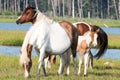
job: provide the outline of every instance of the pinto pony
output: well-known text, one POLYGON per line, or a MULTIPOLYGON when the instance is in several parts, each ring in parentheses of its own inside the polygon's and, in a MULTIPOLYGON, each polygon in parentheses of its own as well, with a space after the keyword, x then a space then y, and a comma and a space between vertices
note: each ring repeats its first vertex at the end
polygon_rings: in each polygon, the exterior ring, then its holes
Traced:
POLYGON ((84 53, 84 76, 88 75, 87 74, 88 62, 90 53, 91 43, 95 46, 97 45, 97 39, 98 35, 97 34, 99 31, 99 29, 93 32, 94 31, 87 31, 83 36, 79 36, 78 41, 77 51, 79 52, 79 67, 78 74, 80 74, 82 62, 82 56, 84 53))
POLYGON ((76 22, 78 23, 73 23, 73 24, 77 29, 79 37, 80 36, 81 36, 87 32, 88 31, 95 31, 99 29, 99 32, 97 33, 98 35, 97 42, 98 44, 97 45, 98 51, 94 57, 96 57, 98 59, 105 53, 108 47, 108 37, 104 30, 99 27, 95 25, 90 25, 84 22, 76 22))
POLYGON ((75 60, 76 55, 76 51, 78 38, 78 34, 77 30, 70 22, 64 21, 59 22, 59 23, 52 20, 51 20, 39 11, 32 7, 28 6, 22 13, 20 17, 19 16, 16 22, 18 24, 22 24, 27 22, 31 22, 33 24, 32 26, 27 33, 21 49, 20 62, 20 63, 23 67, 25 72, 25 77, 29 77, 30 75, 30 70, 32 66, 32 62, 31 55, 32 47, 34 46, 37 53, 39 57, 38 64, 38 69, 37 74, 39 77, 40 73, 40 68, 42 67, 45 76, 46 74, 46 72, 43 61, 44 61, 44 58, 49 55, 60 55, 61 60, 60 61, 60 66, 58 72, 58 74, 62 74, 64 69, 65 65, 67 66, 67 74, 69 74, 69 60, 71 52, 72 52, 74 64, 74 69, 76 74, 76 58, 75 60))

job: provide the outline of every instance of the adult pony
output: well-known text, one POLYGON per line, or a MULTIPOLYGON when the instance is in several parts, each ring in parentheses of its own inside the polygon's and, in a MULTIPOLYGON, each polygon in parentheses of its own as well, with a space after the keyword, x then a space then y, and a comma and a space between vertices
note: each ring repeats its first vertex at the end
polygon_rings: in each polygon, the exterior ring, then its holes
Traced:
POLYGON ((99 32, 97 33, 98 35, 97 42, 98 44, 97 45, 98 51, 96 55, 93 57, 96 57, 98 59, 105 53, 108 47, 108 37, 104 30, 103 30, 99 27, 95 25, 90 25, 84 22, 76 22, 78 23, 73 23, 73 24, 77 29, 79 36, 83 35, 84 34, 88 31, 93 30, 91 31, 95 31, 99 29, 99 32))
MULTIPOLYGON (((98 51, 96 55, 93 57, 96 57, 98 59, 105 53, 108 47, 108 37, 105 31, 99 27, 95 25, 90 25, 84 22, 76 22, 78 23, 73 23, 73 25, 77 28, 78 34, 79 36, 83 36, 87 31, 92 31, 90 30, 95 31, 99 29, 99 32, 97 33, 98 35, 97 42, 98 44, 97 45, 98 51)), ((92 53, 91 56, 92 58, 92 53)), ((91 51, 90 52, 91 54, 91 51)), ((93 63, 93 62, 92 61, 92 63, 93 63)))
POLYGON ((84 53, 84 76, 88 75, 87 74, 87 72, 88 64, 90 62, 88 62, 90 58, 90 56, 89 58, 90 54, 91 42, 95 47, 97 44, 97 39, 98 35, 97 34, 99 31, 99 29, 95 31, 88 31, 84 34, 83 35, 78 37, 78 41, 77 50, 79 54, 79 67, 78 74, 80 74, 82 62, 82 56, 84 53))
MULTIPOLYGON (((27 33, 24 41, 22 46, 20 58, 20 63, 23 67, 25 72, 25 77, 29 77, 30 70, 32 66, 31 53, 33 45, 34 46, 39 56, 38 67, 38 71, 37 73, 39 76, 40 72, 41 65, 44 73, 45 76, 46 74, 46 72, 44 66, 43 61, 45 57, 46 56, 50 54, 55 55, 60 55, 61 57, 60 65, 58 73, 61 74, 63 73, 64 67, 67 63, 67 70, 69 70, 69 56, 71 52, 72 52, 74 64, 74 69, 76 72, 76 58, 75 60, 76 54, 77 43, 78 37, 78 33, 76 28, 70 23, 66 21, 62 21, 58 23, 51 20, 39 11, 32 7, 28 6, 22 13, 20 17, 19 16, 16 22, 18 24, 22 24, 27 22, 31 22, 33 24, 29 31, 27 33)), ((67 71, 67 74, 69 74, 69 71, 67 71)))

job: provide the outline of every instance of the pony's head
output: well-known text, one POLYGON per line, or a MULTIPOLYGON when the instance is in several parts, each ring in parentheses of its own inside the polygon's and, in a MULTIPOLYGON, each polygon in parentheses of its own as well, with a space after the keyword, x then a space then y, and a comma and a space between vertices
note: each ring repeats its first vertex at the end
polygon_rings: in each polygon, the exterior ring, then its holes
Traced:
POLYGON ((20 64, 23 68, 24 70, 24 74, 26 78, 30 76, 30 70, 32 66, 31 54, 32 46, 31 48, 28 44, 27 49, 27 50, 21 50, 20 53, 20 64), (29 48, 30 49, 28 49, 28 48, 29 48))
POLYGON ((25 11, 24 9, 21 15, 20 15, 16 21, 17 24, 22 24, 27 22, 31 22, 34 23, 37 15, 37 12, 35 8, 29 6, 28 5, 26 9, 25 7, 25 11))
POLYGON ((99 29, 95 31, 91 31, 91 34, 90 34, 92 41, 92 43, 94 47, 97 46, 97 41, 99 29))

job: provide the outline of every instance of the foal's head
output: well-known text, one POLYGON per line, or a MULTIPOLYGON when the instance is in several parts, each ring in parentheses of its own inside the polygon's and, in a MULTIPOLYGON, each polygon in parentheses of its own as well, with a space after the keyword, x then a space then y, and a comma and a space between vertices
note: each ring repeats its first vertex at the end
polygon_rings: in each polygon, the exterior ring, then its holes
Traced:
POLYGON ((26 78, 29 77, 30 73, 30 70, 32 66, 32 62, 31 57, 32 46, 30 45, 28 45, 27 48, 27 50, 23 51, 25 50, 21 50, 20 53, 20 65, 23 67, 25 76, 26 78))
POLYGON ((97 46, 97 41, 99 29, 95 31, 93 31, 92 30, 90 35, 92 40, 92 44, 95 46, 97 46))
POLYGON ((18 18, 16 21, 17 24, 22 24, 23 23, 30 22, 34 23, 37 15, 37 12, 35 8, 28 6, 22 13, 18 18))

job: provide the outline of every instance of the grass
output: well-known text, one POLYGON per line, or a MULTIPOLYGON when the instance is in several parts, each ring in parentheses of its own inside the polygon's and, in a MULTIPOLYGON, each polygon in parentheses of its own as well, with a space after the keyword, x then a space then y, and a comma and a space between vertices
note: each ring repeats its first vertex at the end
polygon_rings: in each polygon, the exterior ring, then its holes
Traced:
MULTIPOLYGON (((104 59, 100 59, 98 60, 94 59, 94 67, 91 71, 91 69, 88 69, 88 76, 86 77, 83 76, 83 64, 82 67, 82 74, 78 76, 74 75, 73 72, 73 64, 71 60, 70 69, 70 75, 68 76, 65 75, 65 70, 63 75, 58 76, 57 73, 59 66, 59 58, 57 58, 57 63, 52 65, 52 68, 51 69, 47 69, 47 75, 49 76, 43 76, 42 71, 41 69, 40 79, 36 77, 37 67, 38 63, 37 65, 38 58, 36 57, 32 57, 33 63, 33 65, 31 71, 31 78, 25 80, 119 80, 120 78, 120 66, 119 68, 120 64, 119 65, 120 60, 116 60, 104 59), (108 61, 113 63, 113 65, 112 66, 104 65, 105 61, 106 62, 108 61)), ((0 80, 24 80, 24 72, 22 68, 20 67, 19 62, 19 57, 17 56, 2 56, 4 55, 0 56, 0 80)))
POLYGON ((109 48, 113 48, 114 49, 115 48, 120 49, 120 35, 108 35, 108 44, 109 42, 108 46, 109 48))
MULTIPOLYGON (((23 42, 25 34, 26 34, 26 31, 12 30, 0 30, 0 45, 4 45, 13 46, 21 46, 23 42)), ((113 48, 114 49, 115 48, 120 49, 120 43, 119 39, 120 41, 120 36, 118 35, 113 35, 109 34, 108 37, 108 46, 109 48, 113 48)))
POLYGON ((17 31, 13 30, 0 30, 0 44, 3 45, 16 46, 21 46, 23 42, 24 37, 26 32, 24 31, 23 31, 15 30, 17 31))

